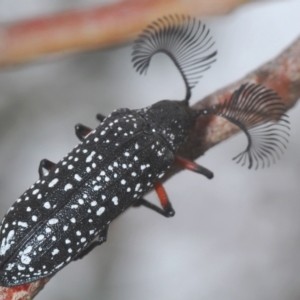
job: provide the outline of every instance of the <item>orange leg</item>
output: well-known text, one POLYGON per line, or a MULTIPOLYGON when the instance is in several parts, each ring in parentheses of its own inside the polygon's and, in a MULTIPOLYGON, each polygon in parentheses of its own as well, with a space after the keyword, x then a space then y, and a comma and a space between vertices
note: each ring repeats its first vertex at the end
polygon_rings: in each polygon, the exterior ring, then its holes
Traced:
POLYGON ((203 175, 209 179, 212 179, 213 177, 213 173, 209 170, 199 165, 192 161, 191 161, 179 156, 175 156, 175 160, 174 162, 180 166, 191 171, 198 173, 203 175))
POLYGON ((161 182, 160 183, 159 181, 154 184, 154 188, 157 194, 161 204, 162 208, 159 207, 153 204, 142 198, 137 200, 138 201, 133 204, 133 207, 137 207, 142 205, 157 212, 158 213, 166 217, 171 217, 175 215, 175 212, 169 200, 166 192, 161 182))

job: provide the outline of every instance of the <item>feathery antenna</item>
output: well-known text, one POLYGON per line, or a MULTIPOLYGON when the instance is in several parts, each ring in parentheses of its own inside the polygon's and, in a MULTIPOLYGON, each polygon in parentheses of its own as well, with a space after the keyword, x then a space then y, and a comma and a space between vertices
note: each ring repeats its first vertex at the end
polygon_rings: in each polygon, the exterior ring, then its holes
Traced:
POLYGON ((289 123, 287 115, 285 115, 285 107, 277 93, 272 90, 268 89, 256 84, 245 84, 233 93, 230 99, 221 104, 205 110, 198 111, 198 115, 214 114, 225 118, 243 130, 246 135, 248 140, 248 144, 246 149, 232 159, 243 165, 248 164, 249 170, 255 163, 255 170, 262 164, 262 167, 269 166, 271 162, 275 162, 286 147, 289 135, 289 123))
POLYGON ((217 51, 210 50, 214 44, 208 30, 204 24, 194 18, 175 15, 177 16, 166 16, 154 22, 145 29, 135 42, 133 47, 132 60, 134 68, 141 74, 146 73, 153 55, 159 52, 167 54, 172 60, 178 69, 184 81, 186 88, 186 95, 185 100, 187 104, 191 96, 191 90, 198 82, 201 77, 203 72, 210 68, 211 64, 216 61, 216 57, 217 51))

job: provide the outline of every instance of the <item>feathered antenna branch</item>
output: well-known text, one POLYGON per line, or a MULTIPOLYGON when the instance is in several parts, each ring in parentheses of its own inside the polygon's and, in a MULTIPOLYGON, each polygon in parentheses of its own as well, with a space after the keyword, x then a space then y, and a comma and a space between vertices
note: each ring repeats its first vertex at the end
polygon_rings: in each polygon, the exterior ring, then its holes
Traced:
POLYGON ((268 89, 256 84, 244 84, 232 94, 231 98, 226 100, 222 103, 214 106, 210 109, 200 110, 196 113, 200 115, 215 114, 228 120, 243 130, 246 135, 248 140, 248 144, 246 149, 232 159, 243 165, 248 164, 249 170, 255 163, 255 170, 261 165, 263 167, 268 166, 277 159, 286 147, 288 140, 289 133, 288 118, 285 114, 286 109, 277 93, 272 90, 268 89))
POLYGON ((177 16, 167 16, 159 19, 150 25, 139 37, 135 42, 133 49, 132 58, 133 65, 137 72, 141 74, 146 73, 153 55, 159 52, 167 54, 172 60, 178 69, 184 81, 186 88, 186 93, 185 102, 189 100, 191 96, 191 90, 198 82, 201 77, 203 72, 210 68, 211 64, 216 61, 217 51, 210 50, 214 44, 208 30, 204 24, 194 18, 175 15, 177 16))

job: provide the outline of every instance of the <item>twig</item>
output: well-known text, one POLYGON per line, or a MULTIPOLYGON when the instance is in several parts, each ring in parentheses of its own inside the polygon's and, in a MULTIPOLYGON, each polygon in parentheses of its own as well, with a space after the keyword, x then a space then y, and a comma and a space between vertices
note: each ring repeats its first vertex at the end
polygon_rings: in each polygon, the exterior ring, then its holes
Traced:
POLYGON ((30 20, 22 21, 6 26, 0 27, 0 67, 14 65, 31 61, 46 55, 57 53, 63 53, 93 49, 109 46, 125 42, 133 38, 143 29, 154 20, 161 16, 173 14, 186 14, 195 16, 227 13, 242 3, 249 1, 249 0, 174 0, 128 0, 118 2, 112 5, 95 8, 89 10, 71 11, 51 16, 35 18, 30 20))
MULTIPOLYGON (((291 108, 297 101, 300 97, 300 37, 293 44, 273 60, 247 75, 246 77, 216 92, 200 101, 193 106, 193 109, 197 109, 211 106, 215 104, 220 103, 229 98, 234 90, 238 88, 241 84, 246 82, 257 83, 273 89, 282 97, 282 101, 286 104, 287 109, 291 108)), ((194 159, 200 156, 208 149, 219 143, 237 132, 237 128, 232 124, 221 118, 215 117, 205 118, 199 117, 196 125, 191 133, 188 141, 180 150, 180 155, 190 159, 194 159)), ((34 283, 12 288, 4 288, 0 287, 0 300, 26 299, 27 300, 32 299, 42 288, 49 278, 34 283)), ((168 179, 181 169, 173 168, 167 175, 166 179, 168 179)))
POLYGON ((21 286, 10 288, 0 287, 0 300, 30 300, 34 298, 44 287, 44 286, 50 279, 51 278, 47 278, 34 282, 30 284, 26 284, 21 286))

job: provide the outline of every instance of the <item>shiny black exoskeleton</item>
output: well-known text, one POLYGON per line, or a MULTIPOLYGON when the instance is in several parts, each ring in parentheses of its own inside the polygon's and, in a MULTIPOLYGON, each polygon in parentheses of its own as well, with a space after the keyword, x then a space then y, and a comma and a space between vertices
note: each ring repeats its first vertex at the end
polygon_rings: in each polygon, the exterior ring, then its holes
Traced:
POLYGON ((204 110, 195 111, 190 109, 188 103, 193 88, 203 72, 215 61, 216 51, 211 50, 213 46, 209 32, 203 24, 195 19, 171 16, 160 19, 145 30, 135 43, 133 54, 134 67, 141 73, 147 70, 152 56, 158 52, 164 52, 173 60, 183 78, 186 88, 186 98, 181 101, 160 101, 149 107, 137 110, 118 109, 106 118, 98 116, 101 124, 94 130, 79 124, 76 127, 76 134, 82 142, 56 164, 46 159, 42 160, 39 169, 40 178, 15 202, 2 221, 0 233, 0 285, 7 286, 21 285, 52 275, 74 260, 81 258, 95 247, 105 241, 110 222, 130 206, 146 206, 167 217, 174 216, 174 211, 163 188, 160 180, 174 162, 186 168, 200 173, 209 178, 213 176, 212 172, 177 155, 177 150, 185 141, 198 116, 202 115, 213 114, 226 118, 241 128, 248 137, 248 148, 235 159, 250 166, 269 163, 285 145, 286 133, 284 109, 277 94, 260 86, 251 84, 241 86, 224 104, 204 110), (153 187, 161 200, 162 209, 146 201, 142 196, 153 187), (274 120, 280 120, 280 124, 270 124, 274 120))

